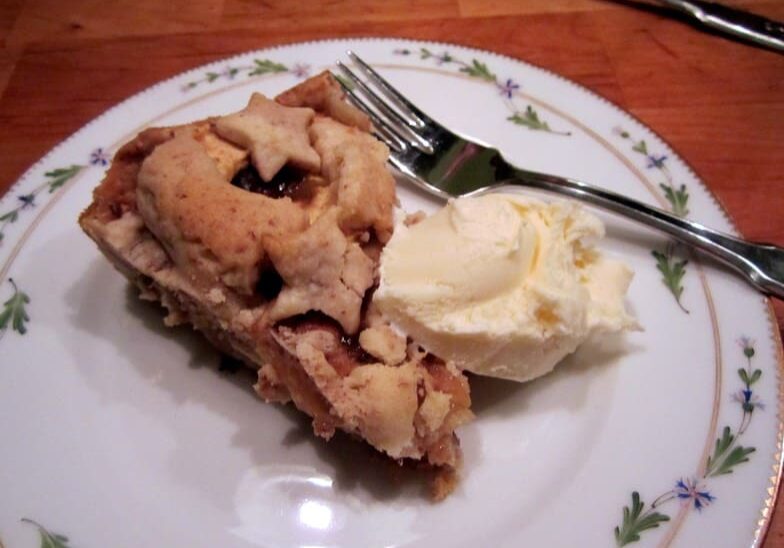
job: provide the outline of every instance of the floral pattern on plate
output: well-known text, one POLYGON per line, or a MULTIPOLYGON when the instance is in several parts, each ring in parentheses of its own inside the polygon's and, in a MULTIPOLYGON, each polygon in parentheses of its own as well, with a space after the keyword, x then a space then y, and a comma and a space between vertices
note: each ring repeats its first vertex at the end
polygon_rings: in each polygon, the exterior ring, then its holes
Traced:
MULTIPOLYGON (((552 129, 549 123, 543 120, 531 104, 527 104, 522 110, 517 107, 513 100, 513 96, 521 89, 521 85, 515 80, 510 77, 501 79, 490 69, 486 63, 475 58, 468 62, 446 51, 440 54, 433 53, 429 48, 421 47, 418 52, 419 59, 435 61, 437 65, 453 65, 458 67, 459 72, 469 76, 492 84, 497 88, 499 95, 503 98, 509 113, 507 120, 515 124, 532 130, 545 132, 565 136, 570 136, 572 132, 552 129)), ((406 48, 396 48, 393 53, 403 56, 409 56, 416 53, 410 49, 406 48)))
POLYGON ((181 87, 181 92, 187 92, 203 84, 210 84, 219 80, 223 80, 230 81, 241 75, 248 77, 279 73, 289 73, 298 78, 303 79, 309 76, 311 71, 311 65, 304 63, 296 63, 290 66, 268 59, 258 59, 253 59, 252 64, 238 65, 227 65, 219 71, 207 71, 201 78, 189 81, 181 87))
POLYGON ((713 453, 707 457, 703 472, 698 477, 690 476, 679 478, 672 489, 658 496, 646 511, 637 491, 632 492, 632 505, 623 507, 622 524, 614 529, 616 545, 620 547, 639 541, 643 532, 656 528, 662 523, 670 520, 670 516, 657 510, 671 501, 676 501, 700 511, 712 504, 717 499, 708 490, 708 480, 720 476, 733 473, 736 466, 748 462, 750 456, 757 449, 740 445, 739 441, 749 426, 755 411, 764 409, 764 405, 751 387, 762 378, 762 370, 752 366, 752 359, 755 355, 755 342, 748 337, 743 336, 737 341, 746 360, 745 366, 736 370, 743 386, 731 396, 733 401, 739 404, 742 412, 738 426, 734 430, 729 426, 725 426, 720 437, 716 440, 713 453))
MULTIPOLYGON (((613 518, 621 503, 611 500, 603 513, 611 520, 601 529, 602 543, 623 545, 641 541, 654 541, 656 535, 649 531, 673 519, 676 507, 699 512, 707 518, 733 505, 736 486, 745 485, 753 469, 757 475, 770 467, 763 447, 769 440, 755 432, 773 413, 760 413, 773 398, 767 357, 757 365, 759 350, 766 356, 767 347, 745 337, 740 343, 746 364, 736 371, 741 383, 728 398, 740 412, 737 423, 717 430, 712 450, 698 473, 675 478, 670 489, 660 493, 648 506, 638 492, 632 492, 631 502, 626 504, 619 524, 613 518), (618 524, 614 535, 611 524, 618 524)), ((437 44, 381 42, 387 52, 396 51, 384 57, 380 46, 376 55, 394 64, 394 57, 406 56, 413 62, 445 76, 460 74, 487 84, 497 99, 504 102, 507 112, 500 125, 514 125, 544 134, 572 128, 576 137, 578 126, 537 100, 534 106, 526 103, 521 92, 534 90, 528 72, 503 67, 502 59, 489 53, 452 46, 443 46, 448 53, 434 54, 442 46, 437 44)), ((699 195, 707 194, 702 186, 684 170, 676 155, 657 142, 652 134, 616 111, 612 116, 606 116, 605 130, 593 129, 597 134, 610 135, 606 128, 616 124, 633 130, 614 132, 626 146, 627 157, 646 173, 659 177, 662 195, 676 214, 687 215, 690 206, 702 213, 702 208, 689 203, 690 194, 699 195)), ((13 223, 28 227, 43 213, 31 214, 50 195, 59 199, 63 189, 80 186, 67 183, 91 167, 104 168, 108 163, 112 147, 94 149, 86 161, 72 163, 80 154, 61 154, 58 161, 50 161, 24 180, 19 193, 6 199, 6 207, 0 216, 0 235, 13 223)), ((295 49, 287 56, 271 50, 253 53, 202 68, 173 80, 167 93, 179 95, 198 86, 212 84, 211 91, 238 86, 261 75, 288 75, 300 78, 308 75, 312 67, 298 61, 311 58, 295 49)), ((10 277, 7 260, 0 289, 0 337, 8 332, 27 337, 6 337, 3 351, 12 351, 17 345, 37 341, 39 329, 28 330, 31 315, 34 327, 40 318, 38 309, 29 310, 31 301, 41 306, 52 297, 40 298, 36 294, 37 283, 29 270, 15 269, 10 277)), ((653 250, 662 255, 649 267, 661 276, 668 291, 680 306, 680 296, 699 281, 682 257, 683 251, 665 247, 653 250)), ((68 539, 26 519, 19 529, 35 525, 43 547, 69 548, 68 539)), ((566 146, 577 139, 543 138, 548 147, 566 146)), ((44 524, 49 520, 45 503, 33 510, 44 524)), ((70 529, 69 533, 89 542, 90 530, 70 529)), ((754 328, 742 331, 760 340, 768 332, 754 328)), ((753 502, 770 509, 771 500, 760 497, 753 502)), ((690 298, 691 320, 700 313, 690 298)), ((695 520, 692 529, 698 530, 707 527, 695 520)), ((396 70, 406 71, 404 66, 389 64, 396 70)), ((713 433, 706 435, 707 442, 712 443, 713 433)), ((325 66, 313 59, 313 66, 325 66)), ((13 517, 18 526, 21 515, 13 517)), ((755 535, 755 542, 759 541, 759 529, 755 535)), ((59 518, 51 522, 67 523, 59 518)), ((692 531, 680 535, 689 538, 692 531)), ((22 246, 24 240, 12 244, 22 246)))
MULTIPOLYGON (((678 217, 685 217, 689 212, 688 207, 689 193, 684 183, 677 187, 674 181, 673 176, 666 163, 668 158, 666 154, 655 154, 649 151, 648 143, 643 139, 634 139, 629 132, 620 127, 614 127, 613 133, 632 143, 631 150, 645 159, 646 169, 655 171, 664 179, 658 184, 670 206, 671 212, 678 217)), ((667 243, 663 249, 652 249, 652 254, 656 261, 656 265, 662 276, 662 282, 672 295, 680 309, 688 315, 689 311, 682 304, 681 299, 684 289, 682 281, 686 273, 686 267, 689 260, 679 257, 685 253, 683 244, 673 240, 667 243)))
MULTIPOLYGON (((67 166, 54 168, 44 173, 44 181, 27 192, 17 195, 18 204, 0 215, 0 246, 4 243, 6 229, 10 225, 19 221, 22 216, 36 208, 42 198, 56 193, 73 178, 89 166, 102 168, 108 166, 110 159, 110 154, 99 146, 90 153, 87 165, 79 164, 71 164, 67 166)), ((30 303, 30 297, 22 290, 14 279, 8 277, 7 281, 13 290, 10 295, 2 304, 0 311, 0 341, 10 329, 22 336, 27 332, 27 322, 31 321, 25 307, 30 303)))

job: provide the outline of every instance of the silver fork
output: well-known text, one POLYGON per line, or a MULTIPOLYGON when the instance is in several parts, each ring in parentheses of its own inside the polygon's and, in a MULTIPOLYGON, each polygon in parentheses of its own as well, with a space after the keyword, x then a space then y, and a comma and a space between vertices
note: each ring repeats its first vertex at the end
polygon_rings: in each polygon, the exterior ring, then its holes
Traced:
POLYGON ((482 193, 507 185, 528 187, 568 196, 614 212, 664 232, 724 262, 744 275, 750 283, 763 292, 784 299, 784 249, 771 244, 758 244, 728 235, 610 191, 578 180, 522 169, 507 162, 497 149, 465 136, 459 135, 435 121, 413 104, 351 50, 348 55, 358 69, 380 94, 339 60, 337 65, 347 82, 338 79, 350 100, 371 118, 377 137, 389 146, 391 164, 414 183, 428 192, 445 199, 482 193))

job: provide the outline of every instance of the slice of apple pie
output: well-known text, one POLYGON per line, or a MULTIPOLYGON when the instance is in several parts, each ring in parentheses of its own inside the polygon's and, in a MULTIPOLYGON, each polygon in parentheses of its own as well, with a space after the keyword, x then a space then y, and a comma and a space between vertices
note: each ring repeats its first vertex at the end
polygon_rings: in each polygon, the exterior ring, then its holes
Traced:
MULTIPOLYGON (((142 299, 158 301, 167 309, 166 326, 190 323, 220 349, 259 371, 255 389, 265 401, 290 402, 312 417, 314 433, 328 439, 339 429, 354 434, 391 458, 420 460, 452 475, 461 458, 455 428, 471 419, 468 380, 453 366, 428 353, 391 327, 369 302, 377 283, 379 254, 393 232, 394 181, 386 166, 388 149, 371 136, 368 117, 344 101, 342 89, 326 72, 279 95, 274 101, 255 93, 246 108, 236 113, 179 126, 147 129, 119 150, 104 180, 94 191, 93 202, 80 217, 80 225, 121 273, 139 286, 142 299)), ((447 494, 450 482, 440 482, 437 497, 447 494)))

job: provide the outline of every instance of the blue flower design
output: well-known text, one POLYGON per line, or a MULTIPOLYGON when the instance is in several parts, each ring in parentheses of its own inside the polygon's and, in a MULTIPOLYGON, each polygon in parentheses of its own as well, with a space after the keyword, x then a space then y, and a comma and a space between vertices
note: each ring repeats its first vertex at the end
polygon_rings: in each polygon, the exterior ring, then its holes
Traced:
POLYGON ((296 63, 290 70, 291 74, 299 78, 304 78, 308 76, 310 72, 311 66, 307 64, 301 63, 296 63))
POLYGON ((516 83, 511 79, 507 79, 505 83, 498 83, 496 84, 498 88, 501 95, 505 95, 507 98, 511 99, 513 94, 516 90, 520 89, 520 85, 516 83))
POLYGON ((17 198, 22 204, 21 208, 24 209, 36 206, 35 205, 35 193, 28 193, 30 194, 19 195, 17 198))
POLYGON ((648 161, 647 168, 656 168, 660 169, 664 167, 664 163, 668 156, 664 155, 657 156, 650 153, 648 156, 648 161))
POLYGON ((734 393, 732 397, 733 401, 742 404, 743 410, 749 413, 753 412, 757 408, 764 410, 766 405, 760 399, 758 395, 754 394, 751 389, 742 389, 734 393))
POLYGON ((678 480, 674 491, 677 497, 687 504, 693 500, 694 507, 699 511, 713 502, 716 497, 711 495, 709 492, 703 489, 694 478, 687 478, 678 480))
POLYGON ((108 165, 109 161, 109 156, 102 147, 98 147, 91 152, 89 160, 89 164, 96 166, 104 166, 108 165))

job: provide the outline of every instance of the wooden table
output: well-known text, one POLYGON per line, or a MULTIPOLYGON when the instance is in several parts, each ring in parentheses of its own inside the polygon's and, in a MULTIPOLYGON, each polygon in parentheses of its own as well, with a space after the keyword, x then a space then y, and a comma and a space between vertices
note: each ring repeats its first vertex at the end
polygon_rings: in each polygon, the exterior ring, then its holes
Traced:
MULTIPOLYGON (((500 52, 544 67, 579 82, 631 112, 672 144, 717 195, 743 234, 752 239, 784 243, 784 56, 699 30, 654 6, 621 0, 357 0, 353 2, 294 0, 165 0, 1 0, 0 7, 0 161, 0 193, 55 144, 117 102, 172 74, 246 50, 317 38, 345 36, 393 36, 454 42, 500 52)), ((726 0, 778 20, 784 20, 784 1, 726 0)), ((784 510, 778 509, 765 546, 784 546, 784 510)), ((784 305, 775 303, 779 326, 784 325, 784 305)))

